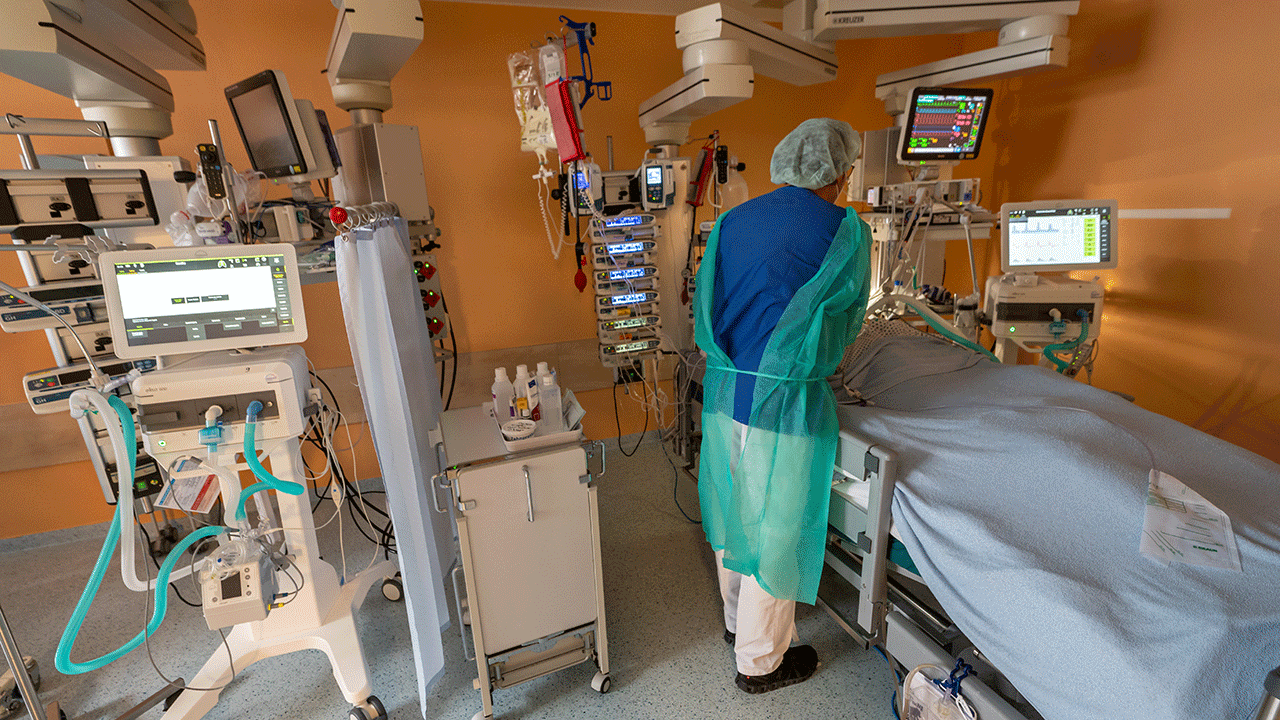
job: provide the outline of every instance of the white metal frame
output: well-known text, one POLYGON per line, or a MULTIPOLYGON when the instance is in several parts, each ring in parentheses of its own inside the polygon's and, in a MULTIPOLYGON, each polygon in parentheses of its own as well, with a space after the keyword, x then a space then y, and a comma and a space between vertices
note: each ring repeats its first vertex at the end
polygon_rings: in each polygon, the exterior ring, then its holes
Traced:
MULTIPOLYGON (((336 681, 345 699, 354 706, 364 706, 372 692, 369 670, 353 617, 362 605, 372 585, 394 575, 397 569, 392 561, 380 562, 340 586, 335 568, 320 558, 313 517, 307 494, 297 496, 276 494, 286 546, 296 568, 307 580, 295 597, 282 607, 274 608, 263 621, 236 625, 227 636, 228 651, 220 645, 188 685, 193 688, 210 688, 227 684, 232 678, 232 664, 237 674, 259 660, 307 649, 323 650, 330 662, 336 681)), ((163 716, 163 720, 198 720, 216 706, 221 690, 201 691, 186 688, 163 716)), ((300 440, 291 437, 269 450, 273 474, 283 479, 302 480, 300 440)), ((230 463, 220 467, 224 490, 224 503, 238 502, 238 486, 229 497, 226 489, 228 474, 234 479, 247 465, 230 463)), ((235 453, 222 452, 220 458, 231 459, 235 453)))
MULTIPOLYGON (((864 527, 855 537, 856 546, 841 539, 828 541, 826 564, 858 590, 857 619, 849 618, 819 596, 818 603, 845 631, 865 646, 881 646, 888 655, 909 669, 925 663, 951 668, 955 659, 912 619, 907 607, 928 612, 924 602, 908 595, 896 586, 895 599, 889 597, 889 562, 891 510, 897 472, 897 456, 893 451, 849 430, 840 429, 835 470, 837 474, 869 482, 871 486, 864 527), (860 563, 860 570, 844 558, 856 556, 860 563)), ((1001 696, 977 678, 971 677, 964 682, 963 694, 983 720, 1028 720, 1001 696)), ((856 523, 861 510, 833 493, 833 506, 841 508, 846 521, 856 523)), ((853 526, 845 526, 846 535, 853 526)))

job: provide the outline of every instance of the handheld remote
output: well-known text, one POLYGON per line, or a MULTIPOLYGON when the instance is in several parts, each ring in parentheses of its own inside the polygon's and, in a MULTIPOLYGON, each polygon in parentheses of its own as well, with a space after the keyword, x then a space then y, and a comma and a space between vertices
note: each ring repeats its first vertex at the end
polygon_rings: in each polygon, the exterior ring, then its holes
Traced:
POLYGON ((201 171, 206 181, 209 197, 216 199, 226 198, 227 194, 224 183, 222 167, 217 146, 212 144, 197 144, 197 150, 201 171))

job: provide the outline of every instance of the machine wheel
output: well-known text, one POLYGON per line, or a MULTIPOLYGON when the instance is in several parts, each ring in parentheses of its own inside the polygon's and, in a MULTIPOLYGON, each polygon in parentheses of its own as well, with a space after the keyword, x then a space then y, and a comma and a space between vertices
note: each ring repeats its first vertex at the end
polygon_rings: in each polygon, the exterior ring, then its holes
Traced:
POLYGON ((397 578, 388 578, 383 581, 382 586, 382 593, 386 599, 392 602, 398 602, 402 601, 404 597, 404 593, 402 581, 397 578))
POLYGON ((371 720, 388 720, 388 716, 385 708, 378 697, 374 695, 370 695, 365 702, 374 710, 375 714, 371 720))
POLYGON ((590 686, 599 693, 604 694, 609 692, 611 685, 611 681, 609 675, 598 672, 593 678, 590 686))
POLYGON ((492 720, 493 715, 485 715, 483 709, 473 715, 471 720, 492 720))
POLYGON ((349 711, 348 716, 348 720, 372 720, 363 708, 354 705, 349 711))

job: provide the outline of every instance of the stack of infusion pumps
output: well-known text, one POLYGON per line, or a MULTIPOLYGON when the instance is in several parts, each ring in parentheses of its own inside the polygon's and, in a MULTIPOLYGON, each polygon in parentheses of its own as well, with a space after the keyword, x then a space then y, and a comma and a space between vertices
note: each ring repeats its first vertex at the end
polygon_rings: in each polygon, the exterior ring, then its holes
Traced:
POLYGON ((683 158, 647 160, 638 170, 600 172, 592 163, 575 175, 580 198, 573 204, 579 215, 591 215, 589 254, 595 294, 594 300, 598 322, 599 356, 603 366, 614 368, 633 367, 662 350, 676 350, 693 341, 687 322, 676 322, 688 316, 688 305, 680 294, 681 269, 687 261, 688 241, 679 228, 689 228, 691 207, 685 200, 688 184, 688 160, 683 158))
POLYGON ((591 230, 591 252, 598 330, 600 361, 607 367, 626 367, 649 355, 656 353, 661 343, 657 335, 660 326, 658 248, 661 232, 654 214, 636 214, 593 220, 591 230))

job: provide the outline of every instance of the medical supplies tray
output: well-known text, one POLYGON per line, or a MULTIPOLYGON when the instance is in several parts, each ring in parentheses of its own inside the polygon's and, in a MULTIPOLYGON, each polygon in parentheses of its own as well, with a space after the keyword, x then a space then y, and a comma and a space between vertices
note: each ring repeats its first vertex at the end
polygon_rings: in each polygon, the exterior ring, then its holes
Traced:
MULTIPOLYGON (((542 435, 536 434, 528 438, 517 440, 508 440, 503 437, 495 419, 492 428, 508 452, 520 452, 528 450, 559 445, 583 439, 583 433, 580 422, 574 429, 561 432, 542 435)), ((483 403, 484 413, 493 419, 492 403, 483 403)))

